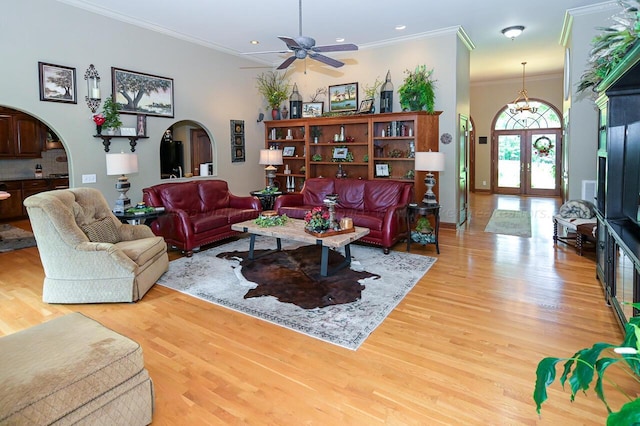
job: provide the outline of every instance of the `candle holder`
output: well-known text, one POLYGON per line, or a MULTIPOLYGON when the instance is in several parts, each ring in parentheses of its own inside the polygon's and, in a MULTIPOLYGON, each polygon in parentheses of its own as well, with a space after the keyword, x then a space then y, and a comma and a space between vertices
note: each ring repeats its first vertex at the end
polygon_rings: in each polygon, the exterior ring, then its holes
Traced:
POLYGON ((92 63, 84 74, 84 78, 87 82, 87 87, 88 91, 85 97, 88 106, 92 113, 95 113, 99 107, 101 102, 100 85, 100 76, 92 63))
POLYGON ((335 219, 335 206, 339 200, 339 194, 327 194, 323 202, 327 208, 329 212, 329 223, 330 228, 335 230, 340 229, 340 226, 335 219))

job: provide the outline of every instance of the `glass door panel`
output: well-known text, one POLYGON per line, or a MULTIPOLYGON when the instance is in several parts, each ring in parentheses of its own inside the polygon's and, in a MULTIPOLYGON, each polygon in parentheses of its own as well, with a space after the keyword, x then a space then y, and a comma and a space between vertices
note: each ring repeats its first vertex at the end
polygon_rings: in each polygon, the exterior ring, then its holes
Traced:
POLYGON ((497 173, 498 177, 497 182, 500 188, 521 188, 521 136, 517 134, 498 135, 498 144, 497 173))
POLYGON ((557 188, 556 169, 556 147, 557 145, 556 136, 553 132, 548 134, 537 134, 531 135, 530 140, 531 164, 530 175, 531 189, 549 189, 553 190, 557 188))

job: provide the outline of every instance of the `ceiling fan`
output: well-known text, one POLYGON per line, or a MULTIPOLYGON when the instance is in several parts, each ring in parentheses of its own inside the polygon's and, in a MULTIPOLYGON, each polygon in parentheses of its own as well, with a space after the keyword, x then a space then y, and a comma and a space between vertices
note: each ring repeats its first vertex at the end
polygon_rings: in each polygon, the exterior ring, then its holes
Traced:
POLYGON ((286 69, 297 59, 304 59, 307 57, 337 68, 343 66, 344 63, 329 57, 321 54, 325 52, 342 51, 351 51, 358 50, 358 46, 354 44, 342 44, 319 46, 315 46, 315 39, 302 35, 302 0, 299 0, 299 36, 292 38, 293 37, 279 36, 278 38, 285 42, 288 49, 287 51, 257 52, 253 53, 280 53, 293 52, 293 55, 286 59, 282 64, 277 67, 278 70, 286 69))

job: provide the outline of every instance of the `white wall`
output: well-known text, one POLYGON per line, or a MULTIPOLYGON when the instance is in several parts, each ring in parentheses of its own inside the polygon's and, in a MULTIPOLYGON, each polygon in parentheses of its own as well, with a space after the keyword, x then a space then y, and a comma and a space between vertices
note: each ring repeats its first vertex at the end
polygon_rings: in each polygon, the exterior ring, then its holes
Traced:
MULTIPOLYGON (((114 197, 116 177, 105 175, 105 154, 99 140, 93 137, 95 127, 84 99, 87 88, 82 75, 92 62, 100 74, 103 97, 111 93, 111 66, 175 79, 175 119, 148 117, 147 123, 149 139, 139 141, 136 151, 139 155, 140 173, 129 176, 132 187, 128 194, 133 203, 141 199, 141 188, 160 182, 159 146, 162 134, 172 123, 183 120, 193 120, 209 130, 219 156, 218 177, 227 180, 233 192, 245 194, 263 185, 263 169, 257 165, 259 148, 263 146, 263 125, 255 122, 263 102, 255 89, 256 70, 245 70, 239 68, 256 64, 250 61, 136 27, 54 1, 44 0, 24 0, 7 3, 0 15, 0 26, 3 35, 0 39, 0 49, 4 57, 0 82, 0 104, 29 112, 53 128, 63 141, 68 154, 71 186, 81 186, 81 174, 97 174, 96 187, 110 199, 114 197), (38 60, 76 68, 77 105, 39 101, 38 86, 38 60), (246 163, 231 163, 230 119, 245 119, 246 141, 246 163)), ((112 151, 129 150, 128 140, 114 140, 112 151)), ((125 125, 134 126, 135 115, 122 115, 125 125)))
POLYGON ((569 160, 565 165, 565 172, 568 177, 568 190, 567 199, 581 199, 582 180, 596 180, 596 161, 598 137, 597 133, 598 123, 598 110, 594 102, 594 95, 592 91, 588 90, 579 94, 577 90, 577 85, 588 61, 592 38, 601 33, 597 28, 609 26, 614 23, 610 18, 613 14, 620 11, 620 7, 614 4, 609 3, 591 7, 574 9, 568 12, 571 22, 566 46, 569 47, 571 56, 570 77, 571 90, 569 99, 563 103, 564 113, 568 118, 566 145, 567 155, 569 160))
MULTIPOLYGON (((128 196, 135 202, 141 198, 141 189, 160 182, 159 147, 164 130, 177 121, 190 120, 199 123, 210 132, 218 162, 217 177, 228 181, 233 193, 246 193, 264 185, 263 169, 257 165, 259 150, 264 144, 264 125, 255 121, 265 106, 255 87, 255 77, 261 70, 241 69, 242 66, 256 66, 254 62, 160 34, 57 2, 46 0, 23 0, 5 5, 0 21, 3 34, 12 36, 0 38, 0 48, 5 58, 0 85, 0 104, 28 112, 43 121, 58 133, 68 153, 71 186, 81 186, 82 174, 97 174, 96 187, 109 198, 113 197, 116 177, 105 175, 105 154, 99 140, 92 137, 95 131, 90 112, 85 103, 86 85, 82 75, 92 62, 100 74, 103 97, 111 92, 111 66, 175 79, 175 119, 148 117, 147 128, 149 139, 140 141, 136 150, 140 159, 140 173, 129 176, 132 186, 128 196), (74 105, 39 101, 37 61, 47 62, 76 68, 78 104, 74 105), (245 120, 246 142, 246 163, 231 163, 229 124, 230 119, 245 120)), ((297 83, 305 101, 318 87, 353 82, 372 84, 377 76, 382 80, 390 69, 396 91, 404 79, 404 70, 423 64, 435 70, 436 88, 436 109, 444 111, 440 118, 440 133, 456 134, 459 99, 456 85, 461 81, 456 69, 458 50, 457 27, 435 33, 425 38, 367 48, 342 55, 348 65, 339 69, 332 69, 307 59, 307 73, 303 61, 297 61, 290 71, 291 81, 297 83)), ((454 179, 455 149, 453 145, 443 149, 447 155, 447 171, 441 173, 440 192, 444 211, 456 212, 454 179)), ((111 147, 116 152, 129 149, 128 140, 115 140, 111 147)), ((124 125, 134 126, 135 116, 123 115, 124 125)), ((400 111, 397 91, 394 95, 394 111, 400 111)), ((455 222, 455 217, 451 216, 443 221, 455 222)))

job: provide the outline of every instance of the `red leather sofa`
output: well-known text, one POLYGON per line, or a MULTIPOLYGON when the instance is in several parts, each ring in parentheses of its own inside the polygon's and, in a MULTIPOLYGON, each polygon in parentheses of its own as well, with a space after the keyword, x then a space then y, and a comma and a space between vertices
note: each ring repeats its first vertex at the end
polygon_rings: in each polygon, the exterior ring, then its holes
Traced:
POLYGON ((312 178, 306 180, 303 188, 299 193, 283 194, 276 199, 274 209, 280 214, 286 214, 289 218, 303 219, 305 213, 315 207, 324 205, 323 201, 327 194, 338 194, 340 200, 336 206, 336 219, 339 220, 343 217, 351 217, 355 226, 370 228, 370 233, 358 241, 377 245, 383 247, 385 255, 389 253, 389 249, 402 238, 406 238, 406 209, 408 204, 413 201, 413 184, 409 182, 386 180, 371 180, 324 178, 312 178))
POLYGON ((163 183, 143 189, 143 200, 147 206, 164 206, 166 213, 151 223, 151 228, 155 235, 162 236, 168 244, 186 252, 187 256, 192 256, 194 250, 201 246, 239 234, 239 232, 231 230, 231 224, 257 218, 262 208, 258 197, 246 196, 236 196, 230 193, 227 182, 220 180, 193 180, 195 181, 163 183))

